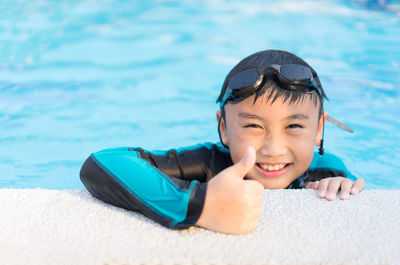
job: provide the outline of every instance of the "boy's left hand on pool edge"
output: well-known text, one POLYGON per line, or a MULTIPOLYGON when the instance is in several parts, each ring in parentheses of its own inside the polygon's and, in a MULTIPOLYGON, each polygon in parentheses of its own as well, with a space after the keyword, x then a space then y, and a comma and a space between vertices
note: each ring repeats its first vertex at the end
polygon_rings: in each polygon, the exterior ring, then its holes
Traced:
POLYGON ((365 183, 363 179, 358 179, 354 182, 348 178, 340 177, 334 177, 330 178, 326 178, 319 181, 311 182, 307 183, 306 189, 311 189, 318 190, 318 196, 321 198, 325 198, 330 201, 334 201, 339 190, 341 190, 339 198, 345 200, 349 198, 350 194, 354 195, 358 193, 364 189, 365 183))

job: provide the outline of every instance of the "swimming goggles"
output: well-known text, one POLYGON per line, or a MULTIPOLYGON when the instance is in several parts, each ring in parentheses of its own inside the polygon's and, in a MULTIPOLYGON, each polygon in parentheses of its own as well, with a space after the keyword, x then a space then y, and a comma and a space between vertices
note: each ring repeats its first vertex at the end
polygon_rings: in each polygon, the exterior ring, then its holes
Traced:
POLYGON ((240 98, 239 94, 243 94, 243 92, 247 92, 254 93, 256 89, 258 89, 262 83, 265 75, 268 71, 272 71, 274 74, 274 80, 278 82, 281 88, 294 91, 298 91, 310 94, 314 92, 317 92, 321 98, 327 98, 323 90, 319 87, 314 79, 313 73, 309 67, 303 65, 293 64, 288 64, 282 65, 272 64, 262 68, 253 68, 247 69, 234 75, 230 78, 224 95, 220 102, 221 107, 229 100, 234 100, 238 97, 240 98))

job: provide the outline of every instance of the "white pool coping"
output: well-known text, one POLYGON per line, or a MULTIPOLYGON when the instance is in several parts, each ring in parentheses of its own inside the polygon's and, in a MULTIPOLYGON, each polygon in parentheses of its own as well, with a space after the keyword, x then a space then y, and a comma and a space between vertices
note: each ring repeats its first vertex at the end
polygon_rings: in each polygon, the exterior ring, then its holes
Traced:
POLYGON ((92 198, 86 190, 4 189, 0 189, 0 264, 75 264, 234 264, 400 264, 400 190, 367 190, 345 201, 338 200, 331 202, 317 198, 314 190, 265 190, 264 195, 264 214, 257 229, 250 234, 238 236, 220 234, 195 227, 181 231, 169 230, 153 222, 139 214, 108 205, 92 198))

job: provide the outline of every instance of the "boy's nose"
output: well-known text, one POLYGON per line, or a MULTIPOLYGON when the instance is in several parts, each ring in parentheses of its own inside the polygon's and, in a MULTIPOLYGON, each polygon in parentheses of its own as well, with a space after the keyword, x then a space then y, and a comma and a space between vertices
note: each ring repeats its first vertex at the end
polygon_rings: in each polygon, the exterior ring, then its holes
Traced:
POLYGON ((269 135, 270 136, 265 137, 265 139, 262 147, 259 152, 262 156, 266 156, 273 157, 282 156, 286 154, 287 150, 284 140, 281 138, 282 137, 269 135))

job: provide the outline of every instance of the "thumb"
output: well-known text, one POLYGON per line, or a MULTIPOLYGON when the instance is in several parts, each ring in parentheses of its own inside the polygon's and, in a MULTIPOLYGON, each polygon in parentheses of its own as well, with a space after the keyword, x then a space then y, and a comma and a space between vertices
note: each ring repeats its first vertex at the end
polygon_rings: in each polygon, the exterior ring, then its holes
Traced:
POLYGON ((244 178, 247 173, 252 169, 254 165, 256 160, 256 156, 254 148, 251 146, 249 146, 243 158, 238 162, 232 166, 232 168, 235 172, 238 177, 243 178, 244 178))

